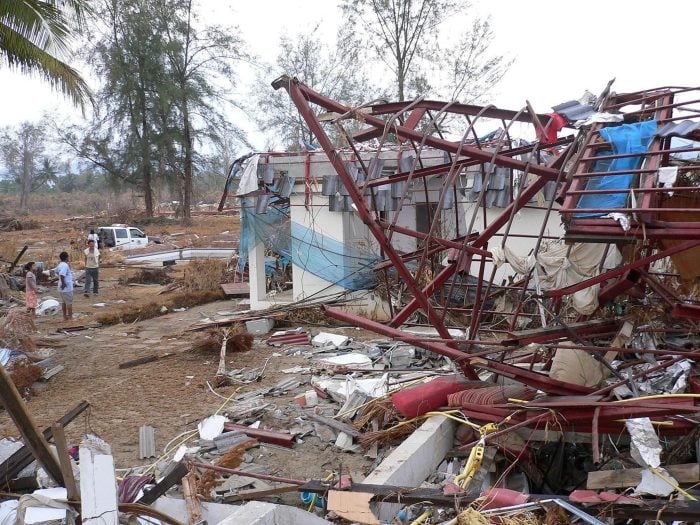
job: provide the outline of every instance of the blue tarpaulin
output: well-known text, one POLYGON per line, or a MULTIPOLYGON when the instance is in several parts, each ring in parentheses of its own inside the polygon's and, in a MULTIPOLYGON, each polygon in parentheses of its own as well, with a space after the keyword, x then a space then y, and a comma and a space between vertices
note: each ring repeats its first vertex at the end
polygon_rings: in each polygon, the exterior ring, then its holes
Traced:
MULTIPOLYGON (((610 160, 606 159, 599 160, 594 164, 593 171, 616 171, 633 170, 639 168, 643 159, 643 155, 647 150, 653 139, 657 129, 657 124, 655 120, 603 128, 600 132, 601 137, 612 145, 613 153, 618 154, 639 153, 640 155, 618 158, 610 160)), ((576 208, 626 208, 628 193, 605 193, 582 195, 577 204, 576 208)), ((630 188, 634 179, 634 174, 630 173, 593 177, 588 180, 585 190, 625 189, 630 188)), ((606 213, 588 212, 576 213, 574 217, 599 217, 606 213)), ((610 155, 610 150, 599 151, 599 156, 610 155)))
MULTIPOLYGON (((269 249, 281 257, 277 264, 284 267, 290 261, 299 268, 325 280, 353 291, 373 288, 377 284, 375 274, 372 268, 380 258, 355 246, 332 239, 300 224, 290 221, 288 204, 271 202, 265 213, 256 213, 252 199, 244 199, 241 211, 241 231, 239 269, 243 269, 247 263, 249 250, 261 242, 269 249)), ((275 264, 271 263, 265 267, 268 273, 276 271, 275 264)))

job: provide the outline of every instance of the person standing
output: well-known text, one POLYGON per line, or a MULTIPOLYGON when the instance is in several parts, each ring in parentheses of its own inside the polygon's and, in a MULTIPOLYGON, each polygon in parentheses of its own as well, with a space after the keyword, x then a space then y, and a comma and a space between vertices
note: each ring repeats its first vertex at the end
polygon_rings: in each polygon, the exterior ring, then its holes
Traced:
POLYGON ((69 254, 64 251, 59 254, 60 262, 56 269, 56 273, 59 275, 58 290, 60 298, 64 320, 72 320, 73 309, 72 305, 73 301, 73 279, 71 270, 69 264, 69 254))
POLYGON ((91 239, 88 242, 88 248, 84 249, 85 259, 85 269, 86 273, 85 278, 85 283, 83 292, 85 297, 89 297, 90 286, 92 285, 93 294, 98 295, 99 252, 95 241, 91 239))
POLYGON ((95 242, 95 246, 99 249, 99 236, 95 231, 94 229, 91 229, 90 232, 87 237, 87 242, 91 241, 91 240, 95 242))
POLYGON ((25 303, 28 312, 35 316, 35 311, 38 304, 38 290, 36 278, 34 271, 35 262, 28 262, 25 266, 26 273, 25 280, 25 303))

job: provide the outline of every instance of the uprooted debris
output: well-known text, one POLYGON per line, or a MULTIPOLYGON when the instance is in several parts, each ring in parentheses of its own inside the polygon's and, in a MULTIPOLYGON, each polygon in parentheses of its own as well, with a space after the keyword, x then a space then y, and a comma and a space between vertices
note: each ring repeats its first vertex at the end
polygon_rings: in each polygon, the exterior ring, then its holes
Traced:
POLYGON ((224 299, 224 293, 220 290, 207 290, 209 291, 188 292, 167 296, 160 302, 152 301, 144 303, 136 303, 123 305, 117 309, 99 313, 95 315, 96 321, 104 325, 112 325, 122 323, 128 323, 151 318, 163 315, 175 309, 183 308, 187 308, 219 300, 224 299))
POLYGON ((143 268, 137 274, 119 280, 119 284, 126 285, 134 283, 139 284, 158 284, 165 285, 173 282, 173 278, 165 268, 143 268))
POLYGON ((218 329, 209 329, 198 334, 192 345, 192 350, 206 352, 219 352, 225 337, 226 339, 226 352, 245 352, 251 350, 254 338, 251 334, 244 332, 240 325, 233 325, 235 326, 228 330, 218 329))

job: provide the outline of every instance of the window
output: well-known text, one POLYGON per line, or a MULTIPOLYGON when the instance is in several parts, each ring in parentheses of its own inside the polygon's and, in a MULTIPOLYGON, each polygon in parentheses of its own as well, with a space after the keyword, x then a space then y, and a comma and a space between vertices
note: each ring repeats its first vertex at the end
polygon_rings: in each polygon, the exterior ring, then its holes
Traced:
POLYGON ((117 239, 128 239, 128 233, 126 229, 121 228, 117 228, 116 230, 115 228, 115 235, 117 239))
POLYGON ((146 237, 145 233, 136 228, 131 228, 129 229, 131 236, 131 238, 137 238, 141 239, 146 237))

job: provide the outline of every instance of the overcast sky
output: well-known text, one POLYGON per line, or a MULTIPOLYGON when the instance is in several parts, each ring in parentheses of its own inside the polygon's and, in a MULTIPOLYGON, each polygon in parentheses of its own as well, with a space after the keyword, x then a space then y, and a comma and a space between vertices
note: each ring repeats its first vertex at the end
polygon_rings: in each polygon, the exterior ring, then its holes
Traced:
MULTIPOLYGON (((548 112, 552 105, 579 97, 586 88, 597 95, 611 78, 617 78, 614 89, 619 92, 669 85, 697 85, 699 78, 695 61, 696 34, 689 26, 700 14, 700 2, 693 0, 590 0, 583 2, 552 0, 519 1, 513 0, 474 0, 472 9, 481 16, 491 15, 495 36, 493 51, 514 58, 514 63, 491 97, 491 101, 501 108, 520 109, 528 98, 538 112, 548 112)), ((286 32, 295 33, 320 24, 331 43, 342 17, 333 0, 200 0, 202 18, 206 21, 239 27, 253 52, 262 60, 274 61, 280 35, 286 32)), ((80 117, 80 111, 69 106, 63 98, 40 81, 1 69, 0 74, 0 124, 5 125, 38 118, 44 112, 80 117)), ((263 147, 261 136, 252 140, 257 147, 263 147)), ((238 94, 247 92, 244 81, 238 94)), ((449 34, 460 29, 451 24, 449 34)), ((251 125, 242 123, 245 129, 252 129, 251 125)))

